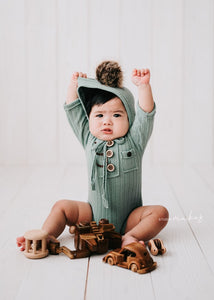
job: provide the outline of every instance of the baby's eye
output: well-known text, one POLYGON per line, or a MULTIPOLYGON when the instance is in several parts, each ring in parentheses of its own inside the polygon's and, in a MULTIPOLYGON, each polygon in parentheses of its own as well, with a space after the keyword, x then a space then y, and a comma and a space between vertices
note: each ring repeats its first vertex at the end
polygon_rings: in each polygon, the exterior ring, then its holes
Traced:
POLYGON ((103 114, 97 114, 96 117, 101 118, 103 117, 103 114))
POLYGON ((117 118, 121 116, 120 114, 114 114, 113 116, 117 118))

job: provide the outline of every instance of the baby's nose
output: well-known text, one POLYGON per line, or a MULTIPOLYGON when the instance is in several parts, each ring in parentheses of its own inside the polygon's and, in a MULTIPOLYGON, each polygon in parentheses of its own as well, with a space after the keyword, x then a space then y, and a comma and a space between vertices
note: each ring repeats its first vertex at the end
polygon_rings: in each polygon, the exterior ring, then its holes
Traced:
POLYGON ((104 121, 104 125, 112 125, 112 122, 110 118, 105 118, 104 121))

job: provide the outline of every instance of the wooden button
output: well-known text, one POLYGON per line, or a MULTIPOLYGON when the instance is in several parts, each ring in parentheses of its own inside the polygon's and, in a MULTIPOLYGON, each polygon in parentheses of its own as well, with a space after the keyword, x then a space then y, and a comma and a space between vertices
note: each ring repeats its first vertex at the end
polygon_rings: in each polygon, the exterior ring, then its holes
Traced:
POLYGON ((112 147, 114 145, 114 141, 109 141, 106 143, 108 147, 112 147))
POLYGON ((127 151, 127 157, 131 157, 132 155, 133 154, 129 151, 128 153, 127 151))
POLYGON ((111 150, 107 150, 106 152, 106 156, 109 158, 111 158, 113 155, 113 151, 111 150))
POLYGON ((107 169, 109 172, 113 172, 115 170, 115 166, 113 164, 109 164, 107 165, 107 169))

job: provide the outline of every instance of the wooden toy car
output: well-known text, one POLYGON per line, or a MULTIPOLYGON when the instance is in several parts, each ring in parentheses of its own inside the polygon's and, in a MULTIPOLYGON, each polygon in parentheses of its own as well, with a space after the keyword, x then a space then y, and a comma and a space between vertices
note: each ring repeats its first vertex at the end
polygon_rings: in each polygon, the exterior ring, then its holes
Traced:
POLYGON ((95 221, 88 223, 80 223, 75 226, 75 246, 76 250, 73 251, 64 246, 60 247, 58 240, 57 242, 51 241, 48 245, 48 249, 50 254, 58 254, 62 252, 72 259, 77 258, 87 257, 94 253, 100 254, 105 253, 110 249, 114 249, 120 247, 121 247, 121 235, 115 231, 115 226, 109 223, 109 221, 105 219, 101 219, 98 226, 95 221))
POLYGON ((142 274, 149 272, 155 269, 157 265, 157 263, 153 261, 153 260, 150 255, 145 246, 140 243, 136 242, 134 242, 120 249, 117 249, 108 253, 103 259, 103 261, 110 264, 111 265, 116 265, 124 268, 129 269, 135 272, 142 274))
POLYGON ((165 253, 166 251, 166 249, 164 245, 162 240, 160 239, 151 239, 150 241, 149 239, 148 245, 149 249, 151 253, 151 254, 155 256, 159 254, 161 255, 165 253))

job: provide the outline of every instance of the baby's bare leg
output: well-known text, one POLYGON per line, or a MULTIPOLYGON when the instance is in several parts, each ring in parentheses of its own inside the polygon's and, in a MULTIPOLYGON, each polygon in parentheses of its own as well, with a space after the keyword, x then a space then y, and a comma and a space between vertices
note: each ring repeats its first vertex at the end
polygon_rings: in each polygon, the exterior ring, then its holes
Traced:
MULTIPOLYGON (((57 238, 63 231, 66 225, 71 226, 83 221, 90 222, 92 219, 92 212, 91 207, 88 203, 76 201, 66 200, 57 201, 53 207, 42 228, 44 230, 49 234, 49 239, 57 238)), ((25 240, 24 236, 22 236, 17 238, 17 246, 20 247, 20 250, 23 251, 25 250, 25 240)))
POLYGON ((168 217, 169 215, 167 209, 162 206, 153 205, 155 206, 146 206, 140 207, 134 210, 129 216, 127 222, 125 233, 123 237, 123 241, 122 245, 124 246, 134 241, 147 241, 156 236, 166 225, 168 221, 168 217))
POLYGON ((42 229, 46 231, 50 235, 54 236, 56 238, 62 233, 65 228, 66 225, 71 226, 83 221, 90 222, 92 219, 92 212, 90 204, 85 202, 68 200, 60 200, 55 203, 50 213, 42 227, 42 229))

